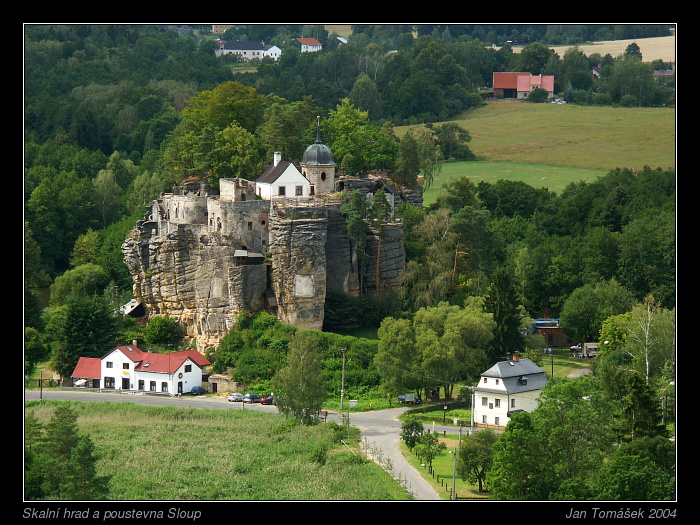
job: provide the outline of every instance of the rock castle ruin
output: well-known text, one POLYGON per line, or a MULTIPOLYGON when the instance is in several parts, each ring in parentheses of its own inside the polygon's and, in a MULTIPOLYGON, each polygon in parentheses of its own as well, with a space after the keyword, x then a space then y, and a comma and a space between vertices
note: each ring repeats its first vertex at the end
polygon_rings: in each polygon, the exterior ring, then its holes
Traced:
POLYGON ((149 317, 167 315, 177 320, 201 352, 217 346, 220 339, 233 327, 239 312, 268 310, 283 322, 302 328, 323 329, 325 297, 329 291, 357 295, 374 290, 377 281, 383 289, 400 286, 405 257, 402 222, 394 218, 383 225, 381 237, 367 225, 367 275, 380 277, 361 280, 358 271, 358 258, 348 234, 340 196, 359 191, 369 200, 379 188, 384 188, 392 210, 400 201, 422 206, 422 190, 418 188, 400 188, 392 185, 383 177, 336 177, 336 165, 331 151, 318 137, 306 150, 298 167, 275 153, 273 162, 257 180, 220 179, 218 192, 200 179, 182 183, 152 202, 143 220, 139 220, 122 246, 125 264, 133 278, 134 303, 149 317))

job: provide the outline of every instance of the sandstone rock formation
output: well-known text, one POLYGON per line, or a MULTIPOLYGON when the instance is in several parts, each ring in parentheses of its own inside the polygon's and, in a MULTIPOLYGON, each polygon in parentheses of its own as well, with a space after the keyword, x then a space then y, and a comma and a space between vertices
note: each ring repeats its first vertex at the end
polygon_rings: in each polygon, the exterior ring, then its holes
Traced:
MULTIPOLYGON (((179 320, 188 339, 195 339, 199 351, 218 346, 219 339, 232 328, 240 311, 268 309, 282 321, 299 327, 319 329, 323 326, 325 296, 330 291, 339 291, 352 295, 361 294, 356 255, 348 236, 340 202, 312 199, 305 202, 255 199, 254 183, 238 179, 222 179, 220 195, 204 184, 185 185, 153 202, 143 220, 139 221, 122 246, 125 263, 134 280, 134 298, 145 306, 146 316, 167 315, 179 320)), ((368 230, 368 255, 367 276, 363 281, 365 292, 379 284, 380 289, 400 286, 405 258, 401 221, 393 221, 383 225, 382 232, 368 230)), ((364 189, 368 195, 376 190, 378 182, 359 179, 348 185, 364 189)), ((397 192, 394 199, 403 199, 397 192)))

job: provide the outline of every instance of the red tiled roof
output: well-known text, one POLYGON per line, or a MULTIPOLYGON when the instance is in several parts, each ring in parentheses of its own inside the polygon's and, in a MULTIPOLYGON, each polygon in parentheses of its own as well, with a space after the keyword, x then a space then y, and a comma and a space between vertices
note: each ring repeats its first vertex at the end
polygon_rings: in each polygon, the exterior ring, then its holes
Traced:
POLYGON ((101 359, 97 358, 80 357, 80 358, 71 376, 76 378, 95 379, 100 379, 101 359))
POLYGON ((315 46, 320 46, 322 45, 317 39, 313 38, 297 38, 296 40, 302 44, 304 45, 315 46))
POLYGON ((493 72, 493 89, 514 89, 518 91, 531 91, 531 86, 538 86, 550 92, 554 91, 554 76, 550 75, 532 75, 527 72, 493 72))
POLYGON ((517 89, 517 80, 518 76, 523 75, 529 75, 529 73, 517 72, 493 72, 493 89, 517 89))
POLYGON ((206 365, 211 364, 203 355, 196 350, 188 350, 165 354, 151 353, 144 353, 141 362, 136 366, 135 370, 155 372, 172 373, 178 370, 187 359, 191 359, 196 365, 201 367, 206 365))
POLYGON ((522 92, 530 92, 535 87, 539 87, 550 92, 554 90, 554 77, 550 75, 532 75, 527 74, 517 77, 517 91, 522 92))

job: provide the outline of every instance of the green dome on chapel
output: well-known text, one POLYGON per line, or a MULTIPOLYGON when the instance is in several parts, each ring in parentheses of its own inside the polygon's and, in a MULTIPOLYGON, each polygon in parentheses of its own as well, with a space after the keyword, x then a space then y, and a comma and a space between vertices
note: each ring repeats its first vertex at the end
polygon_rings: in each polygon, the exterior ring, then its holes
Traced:
POLYGON ((315 143, 307 147, 302 157, 301 164, 304 165, 319 165, 324 166, 331 165, 335 165, 333 154, 330 148, 322 143, 320 139, 320 127, 317 131, 317 137, 315 143))

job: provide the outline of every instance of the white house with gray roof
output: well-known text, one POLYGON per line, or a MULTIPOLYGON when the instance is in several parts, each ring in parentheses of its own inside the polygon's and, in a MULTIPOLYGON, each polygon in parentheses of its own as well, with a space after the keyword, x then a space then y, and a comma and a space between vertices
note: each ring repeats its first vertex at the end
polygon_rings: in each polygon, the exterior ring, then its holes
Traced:
POLYGON ((547 384, 544 370, 534 364, 531 360, 514 356, 512 360, 499 362, 481 374, 480 381, 473 391, 473 419, 475 427, 489 428, 499 430, 504 429, 513 413, 520 411, 531 411, 538 407, 538 398, 542 388, 547 384))
POLYGON ((291 162, 282 160, 279 152, 275 152, 273 162, 255 182, 257 195, 262 199, 267 200, 282 198, 302 199, 310 197, 310 191, 311 185, 308 179, 302 175, 296 167, 291 162))

